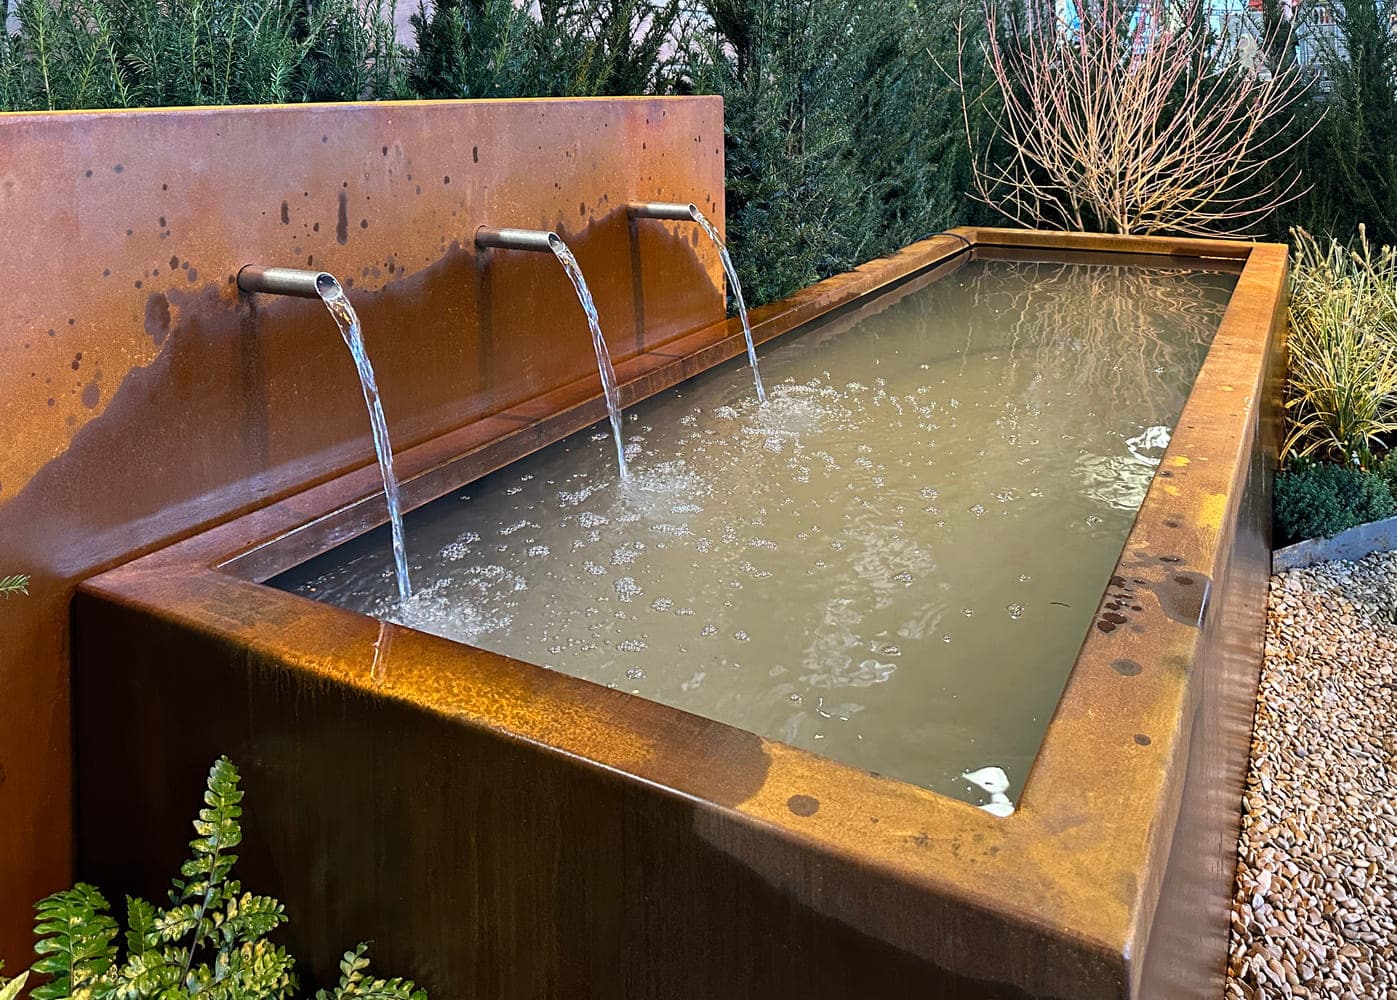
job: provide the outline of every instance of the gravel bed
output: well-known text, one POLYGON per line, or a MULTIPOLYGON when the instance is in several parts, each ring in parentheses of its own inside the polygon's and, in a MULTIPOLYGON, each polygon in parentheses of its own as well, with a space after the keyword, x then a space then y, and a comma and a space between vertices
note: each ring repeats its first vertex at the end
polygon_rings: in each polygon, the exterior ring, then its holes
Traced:
POLYGON ((1391 782, 1397 768, 1397 553, 1384 553, 1353 563, 1334 563, 1278 574, 1270 583, 1265 670, 1261 680, 1240 840, 1226 1000, 1284 997, 1397 999, 1397 794, 1391 782))

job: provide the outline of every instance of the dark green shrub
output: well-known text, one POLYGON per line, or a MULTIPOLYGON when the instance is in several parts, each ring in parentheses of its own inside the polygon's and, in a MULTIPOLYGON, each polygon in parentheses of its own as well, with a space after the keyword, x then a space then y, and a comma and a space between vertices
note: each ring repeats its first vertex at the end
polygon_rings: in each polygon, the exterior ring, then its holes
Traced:
POLYGON ((688 39, 678 0, 544 0, 522 7, 511 0, 438 0, 430 11, 421 1, 412 19, 419 51, 412 57, 411 84, 417 96, 435 98, 492 97, 602 96, 666 93, 675 88, 679 66, 676 55, 684 50, 688 39))
POLYGON ((691 79, 697 90, 724 96, 727 164, 727 234, 751 300, 770 301, 818 279, 893 250, 927 232, 965 221, 968 158, 961 130, 959 99, 949 77, 939 67, 955 64, 954 12, 903 0, 707 0, 714 35, 698 39, 691 79))
POLYGON ((394 36, 391 0, 323 0, 311 5, 302 0, 207 0, 197 3, 167 3, 154 0, 20 0, 15 10, 18 26, 14 34, 0 29, 0 110, 44 110, 333 101, 403 96, 401 55, 394 36))
POLYGON ((1374 466, 1374 471, 1384 479, 1393 495, 1395 501, 1397 501, 1397 450, 1389 453, 1374 466))
POLYGON ((1383 476, 1354 466, 1302 463, 1276 477, 1274 493, 1274 525, 1276 544, 1281 546, 1311 538, 1326 538, 1357 525, 1392 516, 1397 510, 1391 490, 1383 476))
MULTIPOLYGON (((171 906, 160 909, 143 900, 127 897, 124 958, 116 941, 119 929, 106 900, 95 887, 83 883, 43 899, 36 907, 36 952, 40 957, 30 971, 51 978, 31 992, 32 1000, 64 1000, 81 997, 132 1000, 186 1000, 195 996, 218 1000, 284 1000, 296 990, 293 958, 266 936, 287 920, 282 905, 274 899, 245 892, 231 874, 238 856, 230 852, 242 842, 239 774, 225 756, 211 767, 190 860, 184 863, 169 895, 171 906)), ((363 943, 342 957, 340 982, 335 989, 317 991, 315 1000, 426 1000, 426 993, 403 979, 371 979, 363 943)), ((12 981, 0 977, 0 1000, 16 1000, 29 972, 12 981)))
POLYGON ((1319 123, 1291 154, 1312 187, 1302 199, 1284 208, 1273 229, 1273 237, 1284 239, 1287 226, 1302 226, 1316 232, 1345 234, 1365 222, 1375 243, 1397 243, 1397 113, 1397 36, 1388 20, 1393 7, 1388 2, 1322 4, 1316 8, 1301 4, 1302 17, 1324 13, 1333 23, 1306 25, 1323 83, 1315 87, 1308 107, 1301 115, 1319 123))

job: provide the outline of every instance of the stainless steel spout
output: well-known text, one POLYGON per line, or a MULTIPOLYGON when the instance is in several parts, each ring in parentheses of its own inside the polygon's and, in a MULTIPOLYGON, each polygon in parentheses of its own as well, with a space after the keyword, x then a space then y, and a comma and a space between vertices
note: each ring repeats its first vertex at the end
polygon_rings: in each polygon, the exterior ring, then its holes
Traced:
POLYGON ((482 226, 476 231, 475 240, 477 247, 551 253, 555 245, 562 242, 557 234, 549 231, 507 228, 499 229, 482 226))
POLYGON ((334 277, 326 272, 307 269, 246 265, 237 273, 237 286, 242 292, 282 295, 303 298, 318 299, 323 297, 322 293, 337 287, 338 283, 334 277))
POLYGON ((634 219, 638 218, 668 220, 695 221, 696 206, 690 203, 657 203, 632 203, 627 206, 628 215, 634 219))

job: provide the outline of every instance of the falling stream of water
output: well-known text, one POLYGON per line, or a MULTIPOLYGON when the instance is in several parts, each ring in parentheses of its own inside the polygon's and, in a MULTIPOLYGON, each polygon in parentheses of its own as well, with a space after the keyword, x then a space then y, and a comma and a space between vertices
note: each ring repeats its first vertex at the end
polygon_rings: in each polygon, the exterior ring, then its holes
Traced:
POLYGON ((766 394, 761 377, 747 310, 740 282, 726 245, 713 225, 694 204, 689 204, 689 212, 693 219, 704 231, 717 247, 725 272, 734 295, 746 342, 746 346, 755 384, 757 397, 760 402, 766 402, 766 394))
POLYGON ((620 477, 623 481, 628 478, 629 472, 625 454, 621 417, 621 404, 614 370, 600 326, 599 318, 593 299, 578 262, 564 241, 555 235, 550 235, 549 245, 573 284, 589 324, 615 444, 620 477))
POLYGON ((358 319, 342 288, 334 278, 325 275, 317 283, 317 291, 336 323, 352 355, 360 380, 369 415, 377 458, 384 485, 384 490, 391 526, 393 556, 399 599, 405 603, 411 596, 398 485, 393 465, 391 444, 372 366, 367 356, 358 319))

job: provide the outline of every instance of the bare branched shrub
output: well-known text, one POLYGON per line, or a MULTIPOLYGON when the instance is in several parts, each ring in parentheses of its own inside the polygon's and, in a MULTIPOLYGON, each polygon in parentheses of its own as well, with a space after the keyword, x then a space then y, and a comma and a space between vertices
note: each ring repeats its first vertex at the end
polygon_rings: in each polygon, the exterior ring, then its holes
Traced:
POLYGON ((1292 125, 1309 83, 1308 73, 1293 62, 1268 68, 1263 54, 1285 49, 1258 38, 1244 15, 1213 26, 1199 4, 1179 9, 1162 0, 1082 2, 1067 21, 1053 0, 1027 0, 1019 13, 1009 14, 993 0, 984 0, 987 91, 976 97, 965 82, 969 54, 962 44, 960 66, 965 127, 974 155, 975 195, 1021 225, 1125 234, 1177 233, 1240 236, 1281 205, 1301 195, 1299 172, 1280 163, 1298 140, 1292 125), (983 116, 971 113, 976 103, 984 103, 983 116))

